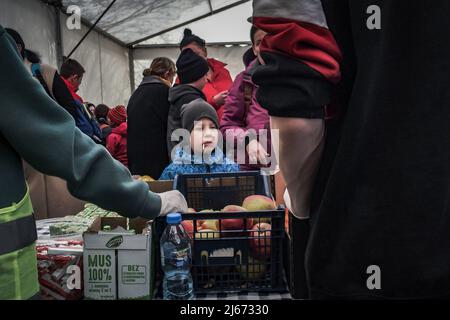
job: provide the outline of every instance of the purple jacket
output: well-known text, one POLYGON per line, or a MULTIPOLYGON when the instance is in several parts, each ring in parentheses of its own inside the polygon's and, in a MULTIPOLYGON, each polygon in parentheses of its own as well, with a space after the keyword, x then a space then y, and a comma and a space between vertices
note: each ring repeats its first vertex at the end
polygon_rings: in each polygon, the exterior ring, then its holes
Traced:
MULTIPOLYGON (((224 107, 224 111, 221 123, 220 129, 225 139, 230 138, 235 139, 235 150, 238 143, 245 144, 245 137, 249 129, 254 129, 258 134, 261 129, 268 129, 268 150, 270 154, 270 122, 268 113, 266 109, 262 108, 256 100, 256 92, 258 87, 252 82, 251 75, 252 70, 256 64, 256 60, 250 64, 246 70, 237 76, 230 91, 224 107), (251 101, 247 110, 245 100, 246 96, 245 92, 246 90, 251 92, 251 101)), ((261 166, 251 165, 241 165, 241 169, 246 170, 259 169, 261 166)))

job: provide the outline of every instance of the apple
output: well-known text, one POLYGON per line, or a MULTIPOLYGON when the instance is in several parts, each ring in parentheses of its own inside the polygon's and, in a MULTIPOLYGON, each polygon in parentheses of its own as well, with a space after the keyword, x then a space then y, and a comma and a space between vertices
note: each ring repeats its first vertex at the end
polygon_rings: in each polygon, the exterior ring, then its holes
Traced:
POLYGON ((203 229, 207 229, 217 231, 219 230, 218 225, 219 225, 219 221, 217 220, 204 220, 203 222, 198 229, 203 230, 203 229))
POLYGON ((258 223, 252 228, 252 232, 250 234, 251 239, 250 240, 250 246, 252 250, 257 257, 262 259, 266 259, 270 258, 271 248, 271 225, 267 223, 258 223))
MULTIPOLYGON (((201 228, 202 224, 206 221, 204 220, 197 220, 197 228, 201 228)), ((199 211, 199 213, 210 213, 215 211, 211 209, 207 209, 205 210, 199 211)))
POLYGON ((222 212, 242 212, 249 211, 243 207, 235 205, 228 205, 222 209, 222 212))
POLYGON ((247 265, 243 264, 236 266, 236 268, 240 275, 243 280, 251 281, 258 280, 264 277, 266 273, 267 269, 265 263, 257 260, 251 257, 248 257, 248 263, 247 265))
MULTIPOLYGON (((243 203, 242 206, 243 207, 248 211, 269 211, 276 210, 277 206, 274 200, 270 198, 260 195, 253 195, 246 198, 245 198, 243 203)), ((270 223, 272 219, 268 218, 260 218, 255 222, 262 223, 270 223)))
MULTIPOLYGON (((244 230, 244 226, 246 226, 247 231, 251 229, 253 225, 253 219, 251 218, 246 219, 246 225, 244 223, 244 219, 240 218, 235 218, 237 219, 224 219, 220 221, 220 224, 221 230, 244 230)), ((234 205, 230 205, 225 207, 222 211, 223 212, 245 212, 248 211, 244 208, 239 206, 234 205)), ((229 236, 239 236, 239 234, 234 233, 230 233, 226 232, 228 233, 223 233, 229 236)))
POLYGON ((220 238, 220 233, 215 230, 207 229, 203 229, 201 230, 195 234, 195 239, 209 239, 220 238))

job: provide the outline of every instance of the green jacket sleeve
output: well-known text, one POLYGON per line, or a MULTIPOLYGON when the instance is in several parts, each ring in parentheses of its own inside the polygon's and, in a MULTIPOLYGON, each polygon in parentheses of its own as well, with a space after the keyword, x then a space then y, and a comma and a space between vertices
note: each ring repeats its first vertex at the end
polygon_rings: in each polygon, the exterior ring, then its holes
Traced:
POLYGON ((96 144, 76 127, 73 118, 62 108, 57 105, 45 92, 38 82, 34 80, 24 66, 13 41, 0 25, 0 102, 2 113, 0 117, 0 132, 14 149, 21 156, 36 169, 46 174, 59 177, 67 181, 69 191, 77 198, 94 203, 108 210, 112 210, 129 217, 139 216, 151 219, 158 215, 161 207, 161 198, 156 194, 150 192, 147 184, 133 180, 129 171, 109 155, 106 149, 96 144))

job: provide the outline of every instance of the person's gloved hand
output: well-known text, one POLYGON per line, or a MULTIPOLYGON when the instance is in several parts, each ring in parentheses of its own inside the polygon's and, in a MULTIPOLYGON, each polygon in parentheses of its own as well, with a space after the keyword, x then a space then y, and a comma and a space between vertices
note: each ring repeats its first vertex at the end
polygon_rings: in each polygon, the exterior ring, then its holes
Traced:
POLYGON ((187 212, 188 208, 187 202, 182 194, 178 190, 168 191, 169 192, 160 193, 159 195, 161 199, 161 205, 160 216, 164 216, 168 214, 177 212, 182 213, 187 212))

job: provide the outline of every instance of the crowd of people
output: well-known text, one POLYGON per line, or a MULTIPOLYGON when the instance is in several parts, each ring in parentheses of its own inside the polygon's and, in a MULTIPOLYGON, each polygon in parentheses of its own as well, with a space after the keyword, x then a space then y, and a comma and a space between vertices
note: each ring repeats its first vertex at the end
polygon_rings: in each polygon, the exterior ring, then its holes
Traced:
MULTIPOLYGON (((264 146, 257 140, 260 130, 270 131, 268 112, 258 104, 255 97, 257 86, 251 81, 251 74, 259 56, 259 46, 266 32, 252 26, 250 36, 253 46, 243 57, 245 70, 233 81, 225 63, 209 57, 205 40, 196 35, 189 29, 185 29, 180 46, 180 55, 176 62, 164 57, 154 59, 148 69, 144 70, 142 82, 129 99, 128 106, 119 105, 112 108, 102 103, 96 106, 90 102, 85 102, 79 94, 79 89, 86 71, 78 61, 65 58, 59 72, 55 68, 41 63, 39 55, 28 48, 24 52, 24 63, 33 75, 40 83, 49 96, 70 113, 79 129, 96 143, 104 146, 114 158, 128 168, 134 176, 149 176, 155 179, 173 179, 176 174, 184 172, 211 172, 249 170, 257 170, 268 163, 268 157, 270 150, 270 142, 264 146), (194 141, 190 141, 191 148, 187 151, 180 147, 176 132, 180 129, 188 130, 188 135, 196 138, 202 144, 196 147, 194 141), (234 151, 229 160, 225 154, 226 143, 231 141, 234 151), (203 157, 205 150, 212 154, 209 165, 203 157), (245 149, 245 157, 238 159, 239 145, 245 149), (191 157, 192 152, 197 155, 196 162, 191 157), (254 130, 257 135, 250 135, 248 130, 254 130), (203 136, 196 136, 196 132, 202 132, 203 136), (191 163, 186 163, 187 158, 192 159, 191 163), (197 164, 200 153, 202 160, 197 164), (179 164, 181 158, 184 162, 179 164)), ((18 31, 6 29, 18 46, 25 48, 25 44, 18 31)))

